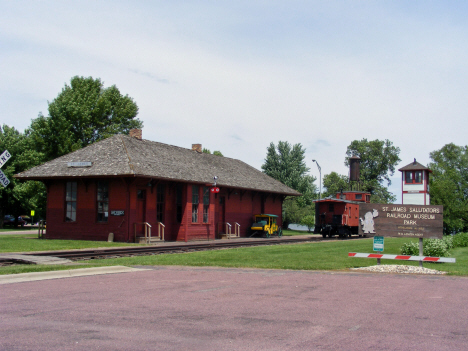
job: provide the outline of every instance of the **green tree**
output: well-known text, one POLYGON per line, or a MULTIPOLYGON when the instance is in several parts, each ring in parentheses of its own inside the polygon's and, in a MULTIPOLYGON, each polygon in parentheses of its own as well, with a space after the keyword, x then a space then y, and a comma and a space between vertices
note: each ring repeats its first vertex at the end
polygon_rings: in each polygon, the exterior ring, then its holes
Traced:
POLYGON ((40 214, 44 215, 45 205, 43 200, 45 197, 45 187, 41 182, 33 181, 21 182, 12 177, 18 173, 26 170, 41 163, 44 155, 34 150, 30 138, 16 130, 15 128, 4 125, 0 128, 0 153, 6 150, 10 153, 11 157, 2 167, 2 171, 11 182, 6 188, 0 185, 0 228, 3 227, 4 214, 14 215, 16 219, 20 215, 29 214, 29 210, 36 210, 40 214))
POLYGON ((430 192, 431 204, 444 206, 444 233, 463 232, 468 231, 468 146, 460 146, 450 143, 437 150, 430 153, 430 157, 432 161, 428 166, 433 172, 430 178, 430 192))
POLYGON ((347 149, 345 161, 345 165, 349 167, 349 158, 353 156, 360 156, 360 179, 362 183, 362 190, 371 192, 371 202, 389 203, 394 202, 396 198, 393 194, 389 192, 387 188, 391 183, 390 177, 394 174, 397 164, 401 161, 399 157, 400 149, 387 139, 383 141, 379 140, 368 141, 367 139, 353 140, 347 149))
POLYGON ((220 152, 222 151, 214 151, 212 154, 211 152, 209 149, 205 148, 203 148, 202 152, 204 153, 211 154, 218 156, 222 156, 224 155, 220 152))
POLYGON ((316 178, 307 174, 309 170, 305 163, 305 150, 300 143, 292 145, 287 142, 279 141, 277 146, 272 142, 267 149, 267 155, 264 163, 262 167, 263 172, 286 185, 298 191, 303 195, 299 197, 286 198, 283 205, 283 224, 285 228, 290 223, 299 223, 302 217, 310 213, 313 199, 317 197, 317 190, 314 183, 316 178))
POLYGON ((75 76, 71 80, 70 85, 65 85, 61 92, 48 106, 49 116, 45 117, 41 114, 33 121, 28 131, 38 151, 44 154, 47 161, 76 150, 95 142, 119 133, 128 134, 129 130, 135 128, 142 128, 142 122, 136 118, 138 108, 135 102, 128 95, 122 96, 119 90, 115 85, 105 89, 100 79, 87 78, 75 76))
POLYGON ((336 193, 340 192, 341 190, 346 191, 349 187, 349 178, 346 176, 340 175, 336 172, 332 172, 324 176, 323 181, 323 187, 326 189, 323 193, 323 197, 331 196, 335 197, 336 193))
POLYGON ((283 227, 287 228, 289 224, 300 224, 303 218, 308 215, 314 215, 315 211, 315 207, 314 204, 308 205, 300 205, 295 197, 286 197, 283 203, 283 227))
POLYGON ((313 227, 314 227, 315 223, 315 216, 313 215, 307 215, 303 217, 300 222, 301 225, 307 226, 308 230, 308 232, 311 232, 313 227))

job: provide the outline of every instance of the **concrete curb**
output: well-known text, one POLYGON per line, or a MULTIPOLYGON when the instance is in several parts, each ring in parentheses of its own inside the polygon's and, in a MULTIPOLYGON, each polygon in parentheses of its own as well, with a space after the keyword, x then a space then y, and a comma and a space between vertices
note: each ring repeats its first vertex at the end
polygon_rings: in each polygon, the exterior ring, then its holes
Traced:
POLYGON ((26 254, 4 253, 0 254, 0 261, 11 261, 19 263, 39 264, 46 265, 60 265, 72 263, 73 261, 66 259, 57 257, 49 256, 35 256, 30 254, 24 255, 26 254))
POLYGON ((127 273, 148 270, 146 269, 136 268, 121 266, 111 266, 109 267, 99 267, 75 269, 57 271, 39 272, 4 275, 0 275, 0 284, 7 284, 23 282, 35 281, 53 279, 70 278, 75 277, 96 275, 120 273, 127 273))

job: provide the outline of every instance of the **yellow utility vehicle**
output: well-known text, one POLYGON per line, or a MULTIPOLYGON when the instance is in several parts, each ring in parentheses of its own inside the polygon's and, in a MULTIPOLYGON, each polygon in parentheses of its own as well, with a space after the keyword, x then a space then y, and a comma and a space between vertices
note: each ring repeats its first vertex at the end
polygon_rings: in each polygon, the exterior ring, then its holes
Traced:
POLYGON ((254 222, 251 226, 251 233, 250 237, 259 234, 268 238, 272 235, 276 235, 280 237, 282 236, 282 229, 278 226, 277 222, 278 216, 269 214, 259 214, 254 216, 254 222))

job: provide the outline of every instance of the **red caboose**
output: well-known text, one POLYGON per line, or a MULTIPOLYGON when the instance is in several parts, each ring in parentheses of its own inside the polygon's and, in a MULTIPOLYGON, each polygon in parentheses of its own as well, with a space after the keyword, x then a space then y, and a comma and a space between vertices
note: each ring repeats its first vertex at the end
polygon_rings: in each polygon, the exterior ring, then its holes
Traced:
POLYGON ((315 201, 315 224, 314 233, 321 234, 325 238, 328 234, 329 238, 336 234, 342 237, 350 236, 353 234, 358 234, 359 226, 359 203, 369 203, 371 194, 366 192, 356 191, 346 191, 344 192, 337 193, 335 198, 329 197, 315 201))

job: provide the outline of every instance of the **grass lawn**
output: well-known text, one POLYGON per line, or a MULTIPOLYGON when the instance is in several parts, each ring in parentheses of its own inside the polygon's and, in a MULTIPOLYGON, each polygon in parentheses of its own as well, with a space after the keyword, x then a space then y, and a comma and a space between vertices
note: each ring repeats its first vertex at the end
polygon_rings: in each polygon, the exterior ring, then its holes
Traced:
POLYGON ((43 251, 64 250, 111 247, 132 246, 140 246, 145 244, 135 244, 99 241, 66 240, 54 240, 38 239, 37 234, 20 234, 16 235, 12 234, 13 235, 0 235, 0 252, 24 252, 43 251))
POLYGON ((313 233, 314 232, 301 231, 288 229, 284 229, 283 232, 283 236, 288 236, 305 235, 312 235, 313 233))
POLYGON ((0 232, 4 232, 21 231, 35 230, 37 234, 38 228, 29 227, 25 226, 27 227, 16 227, 18 228, 10 227, 5 227, 2 229, 0 229, 0 232))
MULTIPOLYGON (((103 241, 92 241, 70 240, 56 240, 38 239, 37 234, 13 234, 0 236, 0 252, 20 252, 43 251, 65 250, 112 247, 133 246, 144 246, 144 244, 139 244, 115 242, 111 243, 103 241)), ((285 236, 305 235, 310 233, 300 231, 286 230, 283 232, 285 236)))
MULTIPOLYGON (((353 267, 371 266, 376 264, 376 259, 348 258, 348 252, 355 252, 372 253, 372 239, 363 239, 361 240, 342 240, 330 242, 318 242, 302 244, 278 245, 263 247, 239 248, 176 254, 166 254, 88 261, 76 263, 71 266, 48 266, 20 265, 9 267, 0 267, 0 274, 6 274, 76 268, 117 265, 131 266, 150 265, 210 266, 302 270, 346 270, 353 267)), ((19 244, 24 248, 28 246, 21 241, 30 241, 31 250, 7 248, 2 244, 6 244, 5 238, 0 237, 0 248, 6 249, 10 251, 29 251, 52 250, 51 246, 57 247, 57 249, 76 248, 120 246, 116 243, 67 241, 63 240, 50 240, 28 239, 24 235, 14 241, 9 241, 9 246, 19 244), (45 249, 38 248, 43 245, 47 245, 45 249)), ((468 248, 458 248, 451 251, 451 257, 457 258, 457 263, 424 263, 424 267, 444 271, 458 275, 468 275, 468 248)), ((399 254, 401 245, 405 242, 418 239, 385 238, 385 254, 399 254)), ((390 260, 382 260, 382 264, 393 264, 418 265, 418 262, 414 262, 390 260)))

